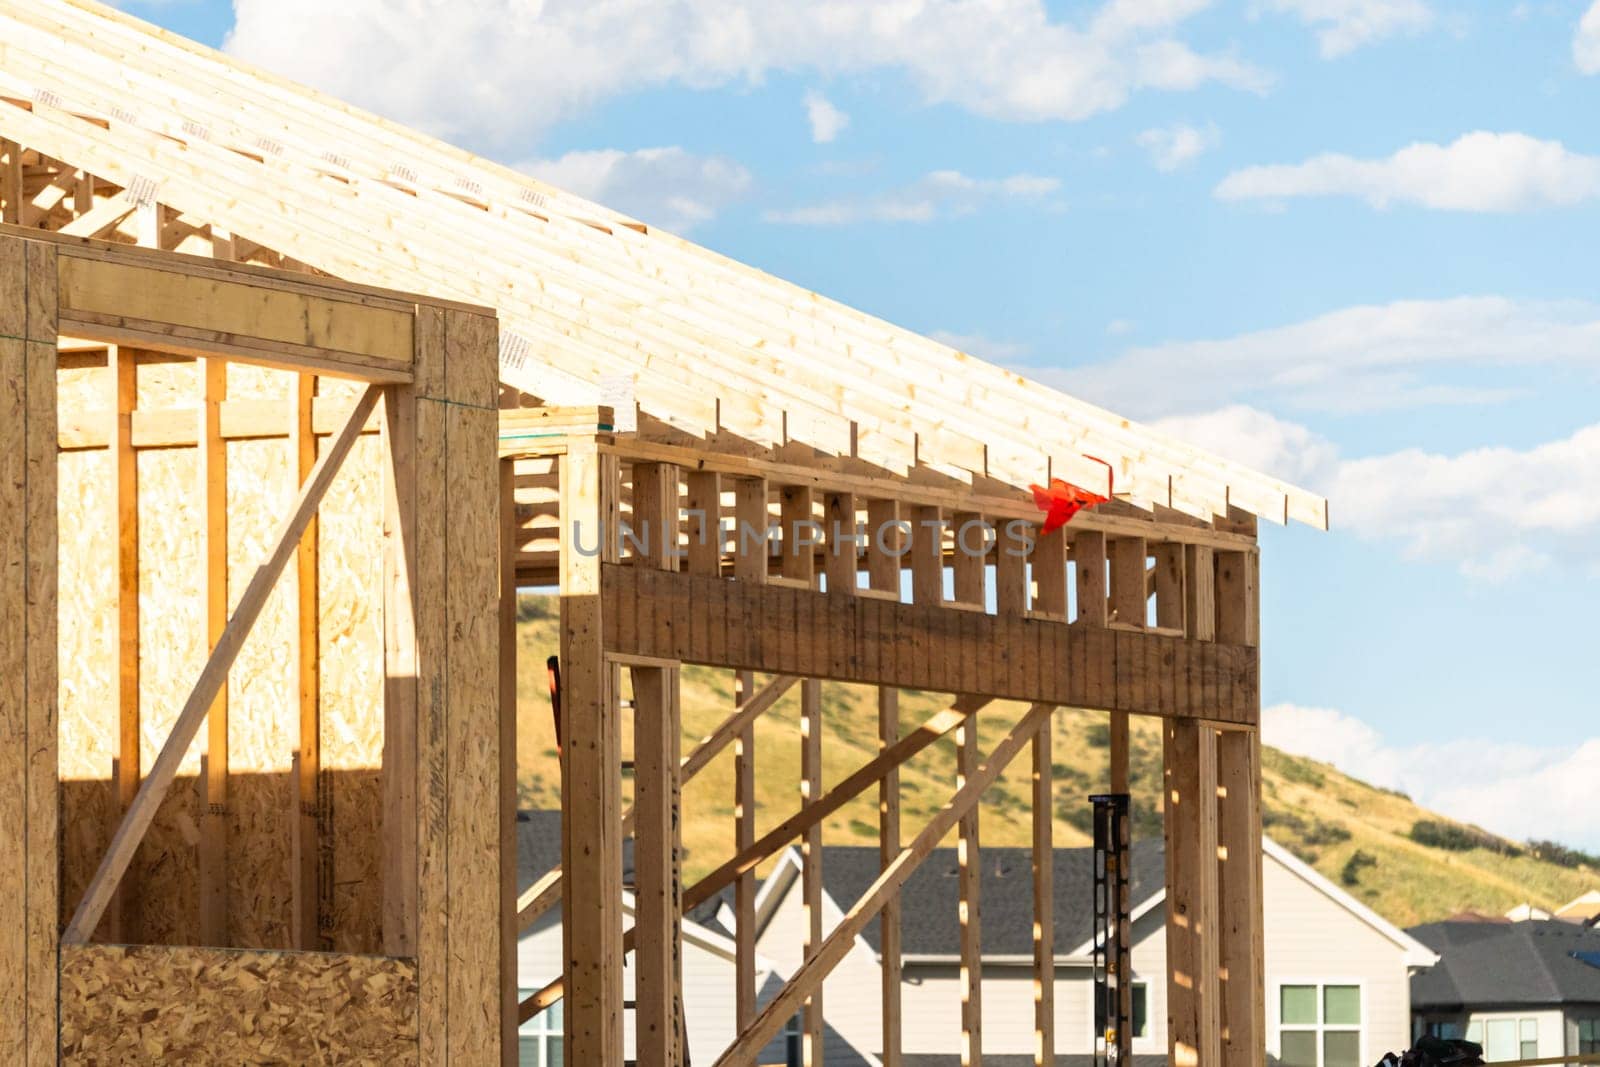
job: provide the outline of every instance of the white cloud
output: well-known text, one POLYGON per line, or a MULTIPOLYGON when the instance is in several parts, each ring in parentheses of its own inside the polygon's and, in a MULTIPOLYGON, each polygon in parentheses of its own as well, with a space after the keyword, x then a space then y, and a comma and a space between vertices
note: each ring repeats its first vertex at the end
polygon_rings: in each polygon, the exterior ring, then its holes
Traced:
POLYGON ((964 334, 941 330, 935 330, 929 336, 933 339, 950 347, 991 362, 1002 363, 1014 361, 1025 357, 1031 348, 1027 344, 994 339, 980 334, 964 334))
MULTIPOLYGON (((1338 447, 1301 425, 1278 418, 1246 405, 1233 405, 1209 412, 1157 420, 1153 426, 1184 441, 1191 442, 1244 465, 1316 491, 1326 491, 1336 481, 1340 467, 1338 447)), ((1340 501, 1339 523, 1342 529, 1350 522, 1340 501)))
POLYGON ((1521 133, 1478 131, 1464 135, 1449 145, 1416 142, 1383 159, 1360 159, 1340 154, 1323 154, 1300 163, 1248 167, 1228 175, 1215 189, 1217 198, 1230 201, 1338 196, 1357 197, 1382 210, 1396 203, 1414 204, 1437 210, 1480 212, 1505 212, 1571 205, 1600 195, 1600 158, 1572 152, 1558 141, 1537 139, 1521 133))
POLYGON ((1317 27, 1320 52, 1324 58, 1337 58, 1362 47, 1399 34, 1420 32, 1433 24, 1435 14, 1423 0, 1267 0, 1266 6, 1272 10, 1297 15, 1309 25, 1317 27))
POLYGON ((950 103, 981 115, 1009 121, 1077 120, 1120 107, 1132 94, 1145 90, 1187 91, 1212 82, 1262 92, 1270 77, 1234 55, 1198 53, 1176 36, 1185 22, 1211 0, 1110 0, 1085 19, 1053 21, 1044 0, 909 0, 865 5, 857 0, 613 0, 599 4, 584 0, 410 0, 402 5, 384 0, 234 0, 236 24, 225 45, 230 52, 327 91, 436 132, 497 144, 516 143, 615 95, 667 85, 701 88, 757 83, 769 72, 815 71, 825 75, 880 70, 901 72, 929 103, 950 103))
POLYGON ((1600 74, 1600 0, 1596 1, 1584 14, 1577 29, 1573 44, 1574 60, 1580 72, 1590 75, 1600 74))
POLYGON ((1333 527, 1372 542, 1396 543, 1407 558, 1455 566, 1466 578, 1499 583, 1522 573, 1554 565, 1596 570, 1595 544, 1600 542, 1600 424, 1587 426, 1570 435, 1526 449, 1498 447, 1480 448, 1447 455, 1412 449, 1360 458, 1343 457, 1336 445, 1299 425, 1240 404, 1210 412, 1156 421, 1155 427, 1228 457, 1319 491, 1329 498, 1333 527))
POLYGON ((792 225, 831 226, 867 222, 924 222, 970 214, 986 202, 1016 199, 1039 200, 1060 190, 1059 179, 1028 174, 1020 174, 998 179, 973 178, 952 169, 930 173, 911 185, 874 198, 834 200, 792 209, 768 211, 763 216, 766 221, 792 225))
POLYGON ((563 189, 671 231, 684 232, 714 217, 721 209, 745 194, 752 181, 747 169, 725 158, 696 156, 675 145, 626 152, 614 149, 570 152, 554 160, 533 160, 519 164, 517 168, 563 189))
POLYGON ((1168 127, 1147 129, 1135 137, 1137 144, 1146 149, 1158 170, 1170 172, 1184 166, 1216 146, 1220 140, 1220 131, 1209 123, 1204 129, 1180 123, 1168 127))
POLYGON ((839 109, 820 93, 815 91, 811 91, 806 94, 804 100, 813 143, 832 143, 849 124, 849 115, 839 109))
POLYGON ((1501 400, 1513 387, 1462 386, 1427 380, 1422 374, 1462 368, 1513 368, 1544 363, 1600 368, 1600 303, 1531 301, 1494 296, 1465 296, 1438 300, 1409 300, 1344 308, 1297 323, 1214 340, 1183 341, 1133 348, 1106 362, 1065 371, 1033 371, 1070 391, 1117 410, 1144 417, 1219 407, 1242 398, 1274 401, 1303 409, 1346 413, 1501 400))
POLYGON ((1574 750, 1513 744, 1498 740, 1462 738, 1403 747, 1390 745, 1372 726, 1338 710, 1285 704, 1265 708, 1261 719, 1264 744, 1331 764, 1344 772, 1375 785, 1403 790, 1424 807, 1516 840, 1549 839, 1587 849, 1600 848, 1600 806, 1595 803, 1596 782, 1600 780, 1600 738, 1591 739, 1574 750), (1437 773, 1440 766, 1452 769, 1448 776, 1437 773))

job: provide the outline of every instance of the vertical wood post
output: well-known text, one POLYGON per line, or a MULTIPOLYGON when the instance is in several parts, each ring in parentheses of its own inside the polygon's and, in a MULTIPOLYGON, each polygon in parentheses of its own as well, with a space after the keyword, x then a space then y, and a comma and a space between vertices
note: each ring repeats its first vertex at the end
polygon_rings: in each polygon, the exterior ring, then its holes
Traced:
POLYGON ((1266 1037, 1264 1008, 1263 901, 1260 804, 1260 738, 1257 730, 1220 731, 1217 738, 1219 793, 1219 960, 1223 1062, 1240 1067, 1262 1067, 1266 1037))
POLYGON ((780 498, 781 537, 783 548, 781 571, 783 578, 815 585, 817 550, 821 542, 813 511, 814 495, 810 486, 791 486, 781 487, 780 498))
POLYGON ((1026 543, 1020 527, 1014 527, 1012 521, 1006 520, 998 527, 995 560, 996 609, 998 614, 1008 616, 1022 616, 1028 609, 1026 543))
POLYGON ((953 515, 954 554, 952 559, 954 601, 986 608, 986 570, 988 557, 983 515, 973 512, 958 512, 953 515))
MULTIPOLYGON (((430 535, 440 536, 438 523, 418 510, 419 498, 426 496, 435 507, 443 503, 436 449, 426 452, 430 477, 424 486, 419 451, 419 414, 413 389, 389 386, 383 399, 384 489, 384 607, 383 878, 382 935, 385 954, 415 956, 418 942, 420 709, 432 696, 419 691, 420 590, 437 588, 443 580, 442 547, 421 544, 424 525, 430 535)), ((296 944, 305 950, 321 945, 319 800, 320 704, 308 690, 316 684, 317 630, 306 613, 315 610, 316 546, 303 537, 296 551, 299 577, 300 749, 297 761, 300 816, 296 823, 296 944)), ((443 340, 443 315, 424 311, 417 319, 419 369, 438 359, 443 340)), ((430 649, 438 644, 438 634, 429 633, 430 649)))
MULTIPOLYGON (((958 902, 962 1039, 961 1044, 961 1067, 979 1067, 982 1062, 982 986, 980 886, 981 872, 979 805, 974 804, 958 821, 958 902)), ((957 791, 965 786, 983 758, 978 748, 977 725, 978 714, 966 718, 956 732, 957 791)))
MULTIPOLYGON (((880 913, 881 963, 881 1062, 884 1067, 902 1067, 902 916, 898 894, 887 901, 880 913)), ((879 595, 898 599, 903 565, 899 553, 902 543, 899 502, 892 499, 868 500, 866 540, 868 587, 879 595)), ((878 797, 880 870, 887 869, 901 851, 899 771, 893 767, 880 779, 878 797)), ((882 687, 878 688, 878 751, 888 749, 899 740, 899 690, 882 687)))
MULTIPOLYGON (((748 536, 749 532, 766 530, 768 489, 765 479, 742 479, 735 484, 734 574, 737 581, 760 583, 766 581, 769 555, 765 541, 748 536)), ((735 883, 736 949, 736 1026, 741 1032, 756 1016, 755 913, 756 880, 753 869, 742 873, 735 883)), ((755 732, 753 723, 743 727, 735 743, 735 848, 741 853, 755 844, 755 732)), ((742 670, 736 674, 736 703, 742 707, 754 694, 754 673, 742 670)))
POLYGON ((1218 947, 1217 896, 1217 749, 1214 731, 1195 719, 1164 719, 1167 950, 1168 962, 1169 1062, 1175 1067, 1199 1067, 1220 1062, 1217 990, 1218 947))
MULTIPOLYGON (((756 882, 753 868, 740 874, 735 883, 735 965, 736 987, 735 1008, 736 1028, 741 1032, 756 1016, 755 912, 756 882)), ((755 794, 754 727, 752 723, 742 729, 735 741, 735 852, 742 855, 755 842, 755 794)), ((736 705, 742 707, 753 696, 754 674, 749 671, 738 671, 735 680, 736 705)))
MULTIPOLYGON (((882 1049, 880 1060, 884 1067, 900 1067, 902 1060, 902 948, 901 905, 896 894, 885 905, 880 914, 881 948, 882 1049)), ((899 856, 901 849, 899 774, 897 767, 890 769, 879 781, 879 832, 880 870, 885 870, 899 856)), ((890 688, 878 688, 879 752, 885 751, 899 740, 899 690, 890 688)))
POLYGON ((635 826, 636 929, 635 990, 637 1059, 641 1067, 675 1067, 683 1063, 683 1036, 680 1028, 681 952, 681 885, 679 869, 680 794, 679 766, 678 670, 650 667, 632 669, 636 715, 635 747, 636 819, 635 826))
MULTIPOLYGON (((293 825, 292 858, 294 883, 292 898, 293 944, 306 951, 323 948, 320 863, 321 851, 319 784, 321 778, 319 524, 314 516, 298 544, 296 559, 296 599, 295 664, 298 711, 298 743, 295 762, 297 809, 293 825)), ((401 735, 415 730, 415 646, 408 592, 410 565, 404 550, 414 539, 415 530, 400 528, 401 484, 405 501, 410 501, 416 472, 409 459, 414 450, 413 397, 390 389, 384 403, 384 439, 392 460, 387 464, 385 530, 386 559, 385 596, 386 655, 402 655, 394 625, 404 613, 406 634, 405 665, 396 664, 395 676, 410 679, 411 692, 404 696, 395 692, 394 716, 386 716, 386 749, 391 729, 401 735), (403 430, 396 405, 406 405, 403 430), (394 452, 399 444, 405 455, 394 452)), ((297 374, 292 385, 291 466, 298 471, 297 483, 303 483, 315 466, 318 449, 312 420, 318 380, 312 374, 297 374)), ((400 950, 407 954, 415 949, 410 919, 386 914, 385 927, 396 935, 385 951, 400 950)), ((414 892, 404 904, 390 899, 392 906, 414 910, 415 856, 414 836, 399 862, 412 872, 407 882, 414 892)), ((409 797, 398 811, 409 811, 415 796, 414 761, 408 761, 402 779, 387 784, 404 787, 409 797)))
POLYGON ((518 1063, 517 1014, 517 951, 518 931, 517 850, 518 768, 517 758, 518 600, 516 566, 521 528, 517 517, 515 483, 515 459, 499 460, 499 744, 499 810, 500 952, 499 993, 501 1065, 513 1067, 518 1063))
POLYGON ((855 495, 851 493, 831 492, 824 496, 824 514, 826 549, 824 568, 828 592, 854 596, 856 590, 859 550, 855 495))
POLYGON ((615 456, 601 455, 596 441, 572 440, 561 466, 561 562, 563 703, 562 788, 563 935, 565 967, 565 1052, 571 1063, 613 1064, 623 1062, 622 842, 621 825, 621 741, 613 673, 603 654, 601 564, 617 559, 616 531, 618 474, 615 456))
MULTIPOLYGON (((203 582, 207 653, 214 649, 226 626, 229 617, 227 481, 226 445, 221 435, 221 408, 227 393, 227 364, 219 359, 200 360, 203 389, 200 407, 198 467, 200 497, 203 502, 203 582)), ((229 685, 220 687, 208 713, 205 736, 203 795, 199 857, 199 895, 201 944, 220 947, 228 944, 229 752, 229 685)))
MULTIPOLYGON (((636 954, 635 959, 636 1047, 639 1067, 678 1067, 683 1061, 683 1043, 680 1025, 682 888, 680 870, 680 727, 678 709, 679 673, 676 668, 637 667, 632 670, 635 710, 635 813, 636 954)), ((633 468, 634 520, 646 533, 649 548, 636 564, 672 572, 677 567, 680 469, 670 464, 636 463, 633 468)))
POLYGON ((57 673, 57 328, 56 249, 53 245, 0 237, 0 784, 0 819, 8 829, 9 853, 0 867, 0 1056, 5 1062, 40 1066, 57 1062, 59 884, 57 673))
MULTIPOLYGON (((822 725, 821 682, 814 678, 804 678, 801 684, 801 715, 802 749, 801 772, 802 806, 810 806, 822 796, 822 725)), ((803 954, 808 960, 822 944, 822 827, 819 823, 808 828, 802 838, 802 892, 807 923, 803 954)), ((816 992, 806 1000, 803 1008, 802 1055, 803 1067, 824 1067, 824 1022, 823 991, 820 985, 816 992)))
MULTIPOLYGON (((1219 792, 1219 843, 1218 882, 1220 1017, 1222 1047, 1228 1063, 1256 1067, 1264 1060, 1265 1033, 1264 1012, 1263 902, 1260 791, 1260 735, 1258 729, 1220 732, 1217 737, 1219 792)), ((1216 640, 1230 643, 1259 646, 1259 556, 1257 552, 1219 552, 1216 561, 1216 640)))
POLYGON ((1042 719, 1033 743, 1032 814, 1033 935, 1035 1067, 1051 1067, 1054 1063, 1055 1035, 1054 1001, 1053 852, 1053 815, 1052 716, 1042 719))
POLYGON ((1067 618, 1068 605, 1067 582, 1067 535, 1064 526, 1046 535, 1036 533, 1036 541, 1031 560, 1034 591, 1030 610, 1063 620, 1067 618))
POLYGON ((919 604, 938 605, 944 601, 943 549, 944 512, 941 507, 923 506, 913 509, 913 527, 911 545, 913 600, 919 604))
MULTIPOLYGON (((139 539, 137 458, 132 441, 132 420, 137 401, 137 371, 134 351, 111 345, 108 353, 114 417, 111 441, 113 472, 111 491, 117 546, 116 574, 117 604, 115 627, 115 652, 117 660, 118 754, 113 762, 118 811, 125 815, 138 791, 141 775, 139 539)), ((139 938, 137 869, 129 870, 107 915, 105 934, 114 941, 132 943, 139 938)))
POLYGON ((22 222, 22 211, 24 175, 21 156, 23 149, 19 143, 8 140, 0 140, 0 150, 4 156, 4 162, 0 164, 0 222, 19 226, 22 222))
MULTIPOLYGON (((386 812, 387 871, 399 880, 386 899, 385 942, 402 940, 409 931, 398 911, 409 894, 402 860, 415 834, 415 935, 420 1007, 421 1063, 496 1063, 501 1057, 500 993, 501 949, 499 688, 500 556, 496 330, 494 319, 462 310, 424 307, 419 312, 409 460, 398 454, 391 466, 413 465, 415 491, 396 517, 398 530, 415 529, 415 552, 402 543, 390 554, 414 561, 409 591, 415 623, 415 685, 405 684, 403 654, 386 664, 390 693, 408 689, 416 709, 409 728, 397 709, 386 709, 386 759, 395 756, 395 771, 385 794, 402 808, 386 812)), ((397 423, 403 426, 406 404, 396 402, 397 423)), ((407 389, 390 392, 402 401, 407 389)), ((403 455, 404 442, 391 447, 403 455)))

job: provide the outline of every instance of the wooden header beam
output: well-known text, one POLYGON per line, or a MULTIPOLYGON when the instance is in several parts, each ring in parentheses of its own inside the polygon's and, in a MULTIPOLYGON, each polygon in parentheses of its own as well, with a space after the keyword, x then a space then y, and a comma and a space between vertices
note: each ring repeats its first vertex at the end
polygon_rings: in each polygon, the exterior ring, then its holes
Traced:
POLYGON ((866 684, 957 693, 1248 726, 1259 722, 1257 649, 1142 632, 1100 629, 1036 619, 986 615, 970 611, 659 571, 618 564, 603 564, 605 639, 608 651, 663 657, 712 666, 764 670, 866 684), (634 605, 649 603, 654 609, 641 619, 634 605))
MULTIPOLYGON (((58 312, 60 333, 89 340, 201 357, 216 357, 383 384, 411 383, 418 299, 401 293, 245 265, 73 237, 40 230, 0 225, 0 234, 52 245, 57 256, 59 280, 58 312)), ((486 309, 429 299, 428 304, 492 316, 486 309)))

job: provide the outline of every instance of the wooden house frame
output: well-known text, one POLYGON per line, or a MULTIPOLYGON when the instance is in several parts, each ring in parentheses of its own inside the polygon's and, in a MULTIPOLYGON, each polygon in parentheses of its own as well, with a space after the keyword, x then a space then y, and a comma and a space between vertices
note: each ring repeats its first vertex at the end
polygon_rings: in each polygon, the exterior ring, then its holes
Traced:
MULTIPOLYGON (((679 930, 685 910, 732 886, 737 917, 750 916, 757 864, 795 841, 819 860, 823 821, 852 797, 878 791, 884 875, 830 933, 813 907, 806 965, 758 1008, 753 943, 737 938, 739 1037, 718 1062, 744 1065, 799 1010, 810 1063, 819 1063, 826 973, 865 922, 884 920, 884 1064, 898 1064, 897 888, 949 831, 963 842, 964 1058, 981 1062, 979 797, 1026 750, 1031 760, 1035 857, 1050 854, 1052 709, 1093 708, 1109 715, 1111 788, 1127 789, 1129 715, 1160 717, 1164 735, 1171 1063, 1261 1064, 1264 1055, 1260 871, 1259 518, 1327 525, 1325 501, 511 172, 241 65, 86 0, 0 1, 0 421, 0 657, 0 717, 11 729, 0 814, 21 830, 1 884, 0 1001, 0 1044, 14 1061, 184 1054, 250 1047, 263 1059, 514 1062, 516 1025, 563 997, 570 1062, 620 1065, 629 1024, 640 1064, 682 1063, 679 930), (518 899, 514 890, 516 587, 553 586, 561 595, 563 849, 561 866, 518 899), (682 885, 678 839, 683 783, 718 756, 736 761, 735 855, 695 885, 682 885), (798 686, 803 713, 802 790, 794 813, 759 835, 754 818, 754 722, 798 686), (878 688, 880 753, 824 791, 821 680, 878 688), (896 769, 944 736, 957 739, 958 780, 930 825, 901 827, 896 769), (679 666, 734 671, 741 697, 718 728, 687 753, 680 738, 679 666), (560 901, 567 972, 519 1004, 511 964, 517 932, 560 901), (1100 487, 1110 466, 1116 498, 1045 537, 1027 485, 1053 476, 1100 487), (100 667, 72 653, 88 618, 62 599, 94 545, 109 585, 100 667), (196 632, 202 669, 176 693, 153 693, 157 678, 183 677, 150 634, 153 614, 196 632), (300 491, 274 537, 253 517, 254 557, 229 528, 242 499, 268 500, 286 470, 300 491), (974 718, 994 699, 1030 706, 1001 742, 980 752, 974 718), (951 694, 948 709, 902 734, 896 694, 906 688, 951 694), (255 649, 251 672, 289 678, 284 701, 242 692, 229 664, 255 649), (163 601, 152 571, 159 556, 173 575, 193 561, 194 596, 163 601), (363 457, 368 499, 324 497, 354 452, 363 457), (635 840, 636 926, 623 931, 622 844, 635 840), (141 368, 171 363, 188 376, 167 395, 141 395, 141 368), (161 536, 163 508, 195 519, 199 553, 161 536), (141 482, 144 455, 184 455, 177 480, 141 482), (229 393, 235 363, 281 376, 250 395, 229 393), (244 641, 256 615, 277 611, 278 637, 244 641), (636 806, 623 810, 622 765, 631 754, 636 806), (634 953, 633 1018, 626 1016, 623 960, 634 953), (632 753, 624 752, 624 671, 631 691, 632 753)), ((1035 862, 1038 1063, 1053 1062, 1050 863, 1035 862)))

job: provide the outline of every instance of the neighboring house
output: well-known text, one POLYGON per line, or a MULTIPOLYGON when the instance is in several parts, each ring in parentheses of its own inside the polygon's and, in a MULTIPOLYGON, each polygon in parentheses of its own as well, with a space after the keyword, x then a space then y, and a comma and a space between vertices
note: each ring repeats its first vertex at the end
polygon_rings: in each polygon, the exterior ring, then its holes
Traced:
MULTIPOLYGON (((1408 977, 1438 959, 1428 948, 1376 915, 1276 844, 1266 840, 1264 866, 1268 1053, 1285 1064, 1313 1067, 1362 1067, 1410 1043, 1408 977)), ((956 1062, 960 1024, 958 895, 955 850, 942 848, 925 861, 903 890, 903 1050, 908 1067, 943 1067, 956 1062)), ((1031 854, 1025 849, 984 848, 980 893, 985 1064, 997 1067, 1033 1062, 1031 854)), ((1090 957, 1092 856, 1088 849, 1060 849, 1055 855, 1056 995, 1057 1053, 1063 1066, 1088 1061, 1096 1025, 1090 957)), ((1161 842, 1136 843, 1131 861, 1136 1063, 1164 1062, 1166 1010, 1163 860, 1161 842)), ((824 985, 824 1012, 831 1029, 827 1064, 876 1064, 880 1038, 880 934, 876 922, 867 929, 824 985)), ((799 888, 800 856, 791 849, 781 860, 758 894, 758 952, 773 967, 772 986, 799 966, 805 918, 799 888)), ((823 851, 824 928, 832 928, 878 873, 877 849, 835 847, 823 851)))
POLYGON ((1488 1062, 1600 1052, 1600 930, 1560 919, 1506 923, 1442 922, 1415 927, 1409 932, 1440 955, 1439 964, 1411 979, 1411 998, 1415 1034, 1466 1038, 1483 1044, 1488 1062))
MULTIPOLYGON (((685 1029, 691 1063, 712 1064, 736 1036, 735 946, 728 928, 720 924, 719 912, 731 917, 731 891, 688 913, 682 927, 685 1029)), ((519 938, 517 967, 519 1000, 538 990, 562 974, 561 909, 559 905, 546 912, 519 938)), ((560 862, 560 813, 556 811, 523 811, 518 814, 518 893, 523 892, 560 862)), ((560 1001, 519 1028, 519 1062, 522 1067, 562 1067, 563 1011, 560 1001)), ((774 1040, 758 1057, 759 1065, 788 1063, 791 1044, 798 1055, 798 1030, 792 1022, 787 1032, 774 1040)), ((764 1004, 782 988, 782 978, 774 973, 771 963, 757 956, 758 1004, 764 1004)), ((829 1028, 825 1039, 826 1064, 850 1062, 848 1046, 829 1028)), ((625 1019, 625 1056, 631 1060, 634 1053, 633 1016, 631 1010, 625 1019)), ((634 973, 631 953, 624 974, 625 1002, 633 1003, 634 973)), ((624 844, 624 883, 632 884, 632 849, 630 840, 624 844)), ((634 915, 634 896, 625 891, 623 901, 624 923, 631 925, 634 915)))
MULTIPOLYGON (((1409 976, 1438 959, 1425 945, 1389 924, 1270 840, 1263 840, 1268 1053, 1279 1062, 1294 1067, 1362 1067, 1410 1043, 1409 976)), ((924 862, 902 892, 904 1050, 907 1067, 951 1067, 958 1062, 960 1026, 958 893, 955 849, 940 849, 924 862)), ((1032 854, 1026 849, 985 848, 980 890, 985 1063, 992 1067, 1032 1064, 1032 854)), ((1057 849, 1054 859, 1057 1062, 1063 1067, 1089 1063, 1096 1024, 1091 967, 1091 853, 1088 849, 1057 849)), ((736 1036, 731 892, 690 912, 683 925, 684 1011, 691 1061, 711 1064, 736 1036)), ((1161 841, 1136 843, 1131 859, 1135 1067, 1165 1062, 1166 972, 1164 865, 1161 841)), ((823 984, 827 1067, 879 1067, 881 988, 879 924, 873 922, 823 984)), ((756 898, 758 1004, 772 999, 800 964, 805 925, 798 850, 789 849, 760 887, 756 898)), ((830 847, 823 853, 823 930, 831 930, 879 873, 876 848, 830 847)), ((521 997, 540 988, 561 973, 560 909, 543 915, 518 941, 518 984, 521 997)), ((522 812, 518 824, 519 892, 560 862, 559 812, 522 812)), ((560 1067, 562 1016, 559 1004, 522 1026, 520 1051, 523 1067, 560 1067)), ((758 1056, 759 1064, 799 1064, 797 1019, 758 1056)), ((624 921, 633 919, 632 895, 624 893, 624 921)), ((625 1026, 628 1056, 633 1048, 631 1012, 625 1026)), ((632 967, 624 974, 628 1001, 632 1001, 632 967)), ((625 882, 632 855, 624 849, 625 882)), ((1478 927, 1505 931, 1510 923, 1478 927)))

